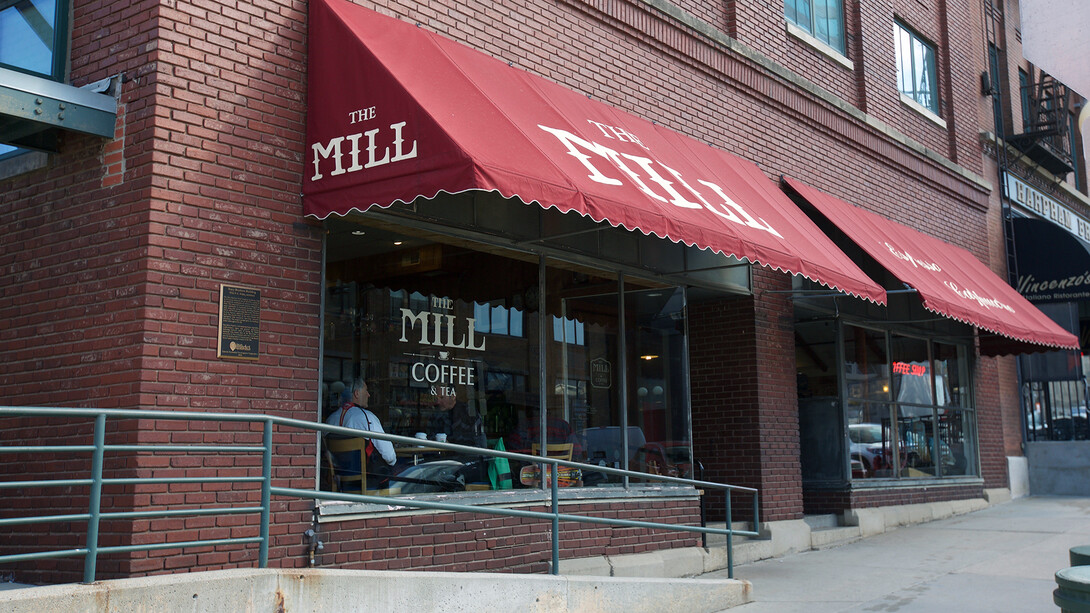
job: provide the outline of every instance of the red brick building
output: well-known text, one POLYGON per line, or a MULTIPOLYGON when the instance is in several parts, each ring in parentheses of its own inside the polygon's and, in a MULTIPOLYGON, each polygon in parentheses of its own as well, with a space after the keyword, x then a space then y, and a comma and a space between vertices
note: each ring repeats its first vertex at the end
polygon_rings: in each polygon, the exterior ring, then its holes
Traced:
MULTIPOLYGON (((59 3, 45 60, 36 47, 49 39, 9 8, 0 17, 26 38, 26 47, 0 47, 0 85, 18 93, 23 106, 4 109, 0 167, 0 404, 258 413, 324 422, 349 398, 355 379, 367 381, 372 415, 392 434, 456 434, 459 410, 477 442, 530 452, 564 424, 573 460, 694 477, 693 458, 704 466, 703 479, 759 488, 762 522, 861 508, 980 497, 1007 486, 1018 394, 1011 353, 1056 345, 1045 326, 1017 333, 988 324, 984 307, 965 315, 922 303, 926 287, 893 271, 801 193, 779 182, 783 175, 962 249, 1005 276, 995 171, 986 162, 979 128, 988 102, 979 92, 983 25, 978 3, 789 0, 785 7, 736 2, 368 2, 275 0, 264 3, 59 3), (479 123, 533 141, 513 117, 539 98, 551 101, 550 116, 576 124, 565 108, 614 116, 643 130, 600 131, 599 140, 675 143, 677 150, 608 149, 582 132, 554 157, 517 166, 528 147, 498 138, 490 158, 459 167, 479 123), (591 147, 631 192, 614 200, 534 178, 547 166, 593 169, 583 147, 591 147), (221 344, 223 287, 260 294, 254 355, 221 344), (753 224, 696 193, 693 173, 651 176, 651 159, 708 169, 753 224), (449 100, 425 77, 434 66, 412 62, 423 47, 503 81, 438 71, 449 100), (774 248, 750 237, 773 214, 811 239, 774 248), (655 207, 674 197, 672 214, 631 213, 641 191, 655 207), (452 387, 461 403, 447 414, 438 401, 452 387), (485 113, 463 101, 490 96, 498 102, 485 113), (878 301, 857 297, 877 283, 886 290, 878 301), (682 226, 682 208, 709 220, 682 226), (424 122, 436 130, 432 141, 411 130, 424 122)), ((543 571, 549 555, 540 524, 470 514, 384 513, 377 506, 320 503, 316 515, 326 547, 317 564, 360 568, 543 571)), ((698 520, 696 491, 587 481, 565 493, 565 508, 684 523, 698 520)), ((429 497, 452 490, 471 504, 542 505, 538 490, 496 491, 468 457, 409 465, 404 455, 397 468, 412 479, 390 495, 429 497)), ((112 556, 100 564, 103 577, 254 564, 251 549, 210 547, 112 556)), ((576 558, 694 545, 694 536, 581 526, 565 533, 562 556, 576 558)), ((168 530, 172 541, 254 533, 252 522, 180 519, 112 521, 102 534, 125 544, 168 530)), ((247 442, 261 435, 246 429, 140 419, 109 433, 122 442, 247 442)), ((276 478, 285 487, 325 487, 320 443, 314 434, 277 431, 276 478)), ((311 502, 275 500, 271 564, 305 566, 311 502)), ((116 509, 253 500, 254 491, 211 486, 181 495, 166 486, 125 486, 109 501, 116 509)), ((118 475, 146 476, 155 469, 222 476, 252 475, 254 465, 209 459, 192 466, 133 454, 108 467, 118 475)), ((0 428, 3 443, 67 436, 23 419, 0 428)), ((55 507, 54 493, 17 489, 19 510, 55 507)), ((77 567, 56 561, 27 580, 51 580, 77 567)), ((66 539, 46 527, 26 538, 66 539)), ((710 517, 722 519, 722 501, 709 500, 710 517)), ((68 464, 42 465, 42 475, 66 471, 68 464)))

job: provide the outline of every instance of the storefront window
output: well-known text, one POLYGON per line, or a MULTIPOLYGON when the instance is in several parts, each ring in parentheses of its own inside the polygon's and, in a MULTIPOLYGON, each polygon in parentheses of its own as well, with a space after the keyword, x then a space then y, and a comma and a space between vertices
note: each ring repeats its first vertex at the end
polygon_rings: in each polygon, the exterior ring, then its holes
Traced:
POLYGON ((829 323, 799 322, 796 326, 796 352, 799 375, 800 426, 804 479, 815 481, 843 480, 843 456, 828 439, 835 440, 838 407, 842 406, 847 427, 849 456, 847 469, 852 480, 904 478, 928 478, 976 474, 976 448, 975 421, 968 392, 967 347, 842 323, 843 356, 840 369, 845 397, 842 404, 829 383, 827 364, 837 359, 827 348, 830 344, 829 323), (821 397, 812 396, 817 381, 823 381, 821 397), (832 470, 839 463, 840 472, 832 470))
POLYGON ((919 477, 936 475, 936 457, 934 453, 935 437, 931 372, 927 340, 907 337, 894 334, 891 338, 892 354, 892 367, 897 415, 896 430, 902 461, 901 471, 904 476, 919 477))
POLYGON ((693 478, 692 463, 689 453, 690 429, 686 367, 686 349, 684 331, 684 293, 678 287, 626 292, 625 311, 628 322, 626 344, 635 361, 628 364, 633 375, 629 387, 629 428, 633 436, 643 439, 642 445, 632 451, 632 469, 650 473, 693 478))
POLYGON ((939 447, 943 462, 941 466, 943 475, 962 475, 975 474, 976 440, 974 415, 968 397, 966 347, 936 342, 933 346, 937 413, 939 422, 939 447))
MULTIPOLYGON (((354 381, 365 380, 369 397, 366 408, 386 432, 420 439, 420 444, 395 448, 397 463, 388 469, 381 457, 367 460, 386 470, 380 485, 370 478, 366 489, 390 495, 539 487, 540 481, 512 460, 509 479, 503 479, 492 459, 469 452, 455 453, 434 447, 434 441, 492 448, 662 474, 691 476, 683 289, 575 265, 429 235, 336 221, 327 244, 326 297, 323 337, 323 420, 337 422, 351 404, 354 381)), ((340 488, 346 469, 339 456, 323 453, 325 488, 340 488)), ((619 485, 623 480, 591 472, 560 483, 568 488, 619 485)))
POLYGON ((891 477, 895 473, 893 458, 896 452, 892 436, 890 374, 888 352, 884 332, 846 325, 844 329, 844 362, 843 373, 847 395, 846 408, 851 456, 851 472, 854 478, 891 477))

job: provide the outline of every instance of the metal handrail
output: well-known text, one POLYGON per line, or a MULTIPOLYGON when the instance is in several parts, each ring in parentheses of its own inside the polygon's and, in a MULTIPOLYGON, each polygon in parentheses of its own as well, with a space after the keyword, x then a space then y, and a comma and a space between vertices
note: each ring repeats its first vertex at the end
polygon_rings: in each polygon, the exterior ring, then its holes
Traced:
POLYGON ((271 495, 318 500, 372 503, 405 507, 551 520, 552 575, 559 572, 559 521, 565 521, 726 535, 728 577, 733 578, 733 536, 760 536, 756 531, 734 530, 732 523, 731 493, 751 494, 755 530, 759 523, 759 502, 757 489, 692 479, 651 474, 546 457, 429 440, 427 446, 481 456, 498 457, 541 465, 543 477, 549 474, 550 512, 368 495, 277 487, 272 484, 273 425, 349 437, 364 437, 411 445, 420 444, 416 438, 267 415, 116 409, 29 407, 0 407, 0 417, 37 416, 94 418, 93 445, 0 445, 0 453, 91 453, 91 478, 20 481, 0 481, 0 490, 13 488, 90 485, 88 513, 0 519, 0 526, 87 520, 86 547, 0 556, 0 564, 69 556, 84 556, 84 583, 94 582, 98 554, 248 543, 259 543, 259 568, 267 567, 268 559, 271 495), (561 466, 618 476, 722 491, 725 497, 726 525, 724 529, 559 513, 557 468, 561 466), (157 511, 101 512, 101 486, 114 484, 217 483, 227 482, 261 482, 260 506, 171 509, 157 511), (98 529, 101 519, 153 518, 216 514, 260 513, 260 536, 102 547, 98 545, 98 529), (103 478, 102 471, 104 454, 109 451, 156 451, 174 453, 261 453, 262 459, 261 477, 103 478), (105 445, 106 418, 262 423, 262 445, 105 445))

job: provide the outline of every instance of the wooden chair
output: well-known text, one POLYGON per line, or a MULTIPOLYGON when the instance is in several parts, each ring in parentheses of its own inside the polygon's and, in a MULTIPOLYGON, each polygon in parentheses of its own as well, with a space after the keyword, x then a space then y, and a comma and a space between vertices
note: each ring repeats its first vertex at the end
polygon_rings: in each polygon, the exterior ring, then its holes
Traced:
POLYGON ((397 492, 389 488, 374 490, 366 489, 367 460, 366 453, 366 447, 368 439, 360 437, 356 438, 339 438, 325 437, 324 442, 326 462, 328 466, 330 485, 333 492, 358 493, 368 495, 389 495, 397 492), (359 460, 360 470, 359 474, 338 474, 335 468, 336 464, 335 459, 336 455, 350 453, 359 453, 359 460))
MULTIPOLYGON (((550 443, 546 445, 546 452, 545 457, 568 461, 572 460, 574 443, 550 443)), ((535 443, 531 446, 532 455, 540 456, 540 445, 535 443)))

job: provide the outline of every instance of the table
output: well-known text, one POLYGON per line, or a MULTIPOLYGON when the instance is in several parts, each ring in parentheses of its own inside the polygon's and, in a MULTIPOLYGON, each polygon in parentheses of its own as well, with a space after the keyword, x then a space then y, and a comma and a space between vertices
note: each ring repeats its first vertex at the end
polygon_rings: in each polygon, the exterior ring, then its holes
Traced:
POLYGON ((418 464, 421 456, 428 455, 441 455, 445 453, 450 453, 450 450, 437 448, 424 445, 410 445, 406 446, 395 447, 395 452, 398 457, 412 457, 414 466, 418 464))

